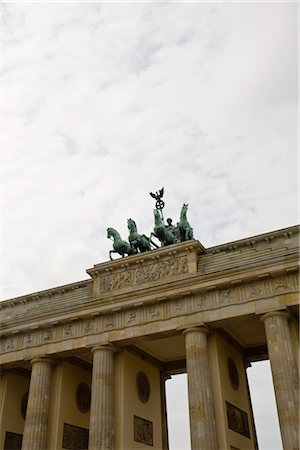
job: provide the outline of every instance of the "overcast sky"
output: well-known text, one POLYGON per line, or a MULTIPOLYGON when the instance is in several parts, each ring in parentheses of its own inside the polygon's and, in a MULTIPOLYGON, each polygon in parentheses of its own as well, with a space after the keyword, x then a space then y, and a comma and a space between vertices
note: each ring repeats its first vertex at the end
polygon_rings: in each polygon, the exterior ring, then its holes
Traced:
MULTIPOLYGON (((229 3, 195 2, 7 2, 2 3, 3 16, 2 149, 3 174, 2 183, 2 298, 5 299, 88 278, 84 270, 107 259, 111 244, 106 235, 106 227, 115 227, 124 239, 128 237, 127 220, 131 216, 136 222, 140 233, 150 234, 153 227, 153 200, 148 193, 165 187, 165 214, 177 222, 183 201, 189 204, 188 218, 194 229, 195 238, 207 247, 297 224, 297 2, 233 2, 229 3)), ((260 448, 280 448, 280 444, 271 441, 260 448)))

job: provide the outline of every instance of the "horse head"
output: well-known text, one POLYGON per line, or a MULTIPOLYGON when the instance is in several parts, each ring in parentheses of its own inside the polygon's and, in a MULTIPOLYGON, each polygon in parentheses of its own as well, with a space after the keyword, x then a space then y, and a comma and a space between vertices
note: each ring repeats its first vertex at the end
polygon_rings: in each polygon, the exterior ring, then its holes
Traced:
POLYGON ((107 237, 109 238, 113 237, 114 238, 118 238, 120 237, 118 232, 113 228, 109 227, 108 229, 107 227, 107 237))
POLYGON ((130 231, 137 231, 137 227, 135 221, 133 219, 129 218, 127 221, 127 224, 130 231))
POLYGON ((181 209, 180 218, 181 222, 182 220, 186 220, 186 216, 188 208, 188 204, 186 204, 184 203, 181 209))

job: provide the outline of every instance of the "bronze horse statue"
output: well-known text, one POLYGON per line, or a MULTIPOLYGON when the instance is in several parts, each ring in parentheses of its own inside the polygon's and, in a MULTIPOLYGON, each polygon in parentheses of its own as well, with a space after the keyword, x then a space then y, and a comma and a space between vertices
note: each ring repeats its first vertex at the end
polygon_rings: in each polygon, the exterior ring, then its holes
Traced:
POLYGON ((162 201, 159 203, 163 193, 163 189, 155 194, 151 194, 157 201, 157 206, 154 210, 154 219, 155 225, 153 231, 148 238, 145 234, 138 234, 136 223, 131 217, 127 222, 129 233, 129 242, 123 240, 118 232, 113 228, 107 228, 107 238, 113 238, 113 250, 109 251, 109 256, 112 261, 112 253, 117 253, 123 257, 126 255, 134 255, 140 252, 150 251, 153 247, 158 248, 159 246, 150 238, 154 237, 159 240, 162 246, 175 244, 193 239, 193 229, 190 225, 187 219, 187 214, 188 204, 184 203, 181 209, 180 218, 176 226, 172 224, 172 219, 168 217, 166 225, 164 222, 162 211, 164 205, 162 201))
POLYGON ((158 248, 158 246, 149 238, 145 235, 144 234, 140 235, 137 231, 137 227, 135 221, 131 218, 127 220, 128 228, 130 233, 129 236, 129 242, 132 247, 142 252, 148 251, 152 249, 151 245, 152 245, 156 248, 158 248))
POLYGON ((138 252, 136 248, 132 247, 129 243, 121 239, 121 237, 119 233, 113 228, 107 228, 107 237, 109 238, 113 237, 113 250, 110 251, 109 254, 110 259, 112 260, 112 258, 111 254, 113 253, 117 253, 124 257, 126 253, 128 256, 131 255, 135 254, 138 252))
POLYGON ((187 214, 188 204, 184 203, 181 210, 180 219, 178 224, 178 228, 180 232, 180 236, 181 242, 186 241, 193 239, 193 228, 192 228, 187 220, 187 214))
POLYGON ((165 226, 162 220, 160 213, 158 209, 154 209, 154 216, 155 224, 154 231, 151 233, 150 238, 153 236, 157 238, 162 244, 162 246, 168 245, 180 242, 179 238, 170 230, 165 226))

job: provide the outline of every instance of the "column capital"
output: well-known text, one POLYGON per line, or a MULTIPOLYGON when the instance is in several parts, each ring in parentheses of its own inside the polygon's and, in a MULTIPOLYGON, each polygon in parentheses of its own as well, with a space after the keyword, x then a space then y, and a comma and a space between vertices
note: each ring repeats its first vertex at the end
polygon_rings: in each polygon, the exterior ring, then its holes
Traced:
POLYGON ((93 347, 90 348, 91 352, 93 353, 97 351, 101 351, 105 350, 108 351, 112 351, 113 353, 117 352, 117 348, 111 344, 104 344, 102 345, 97 345, 93 347))
POLYGON ((260 320, 264 322, 267 319, 273 317, 281 317, 287 320, 290 318, 290 313, 286 310, 276 310, 278 311, 274 311, 268 312, 266 313, 261 316, 260 320))
POLYGON ((31 367, 34 363, 38 362, 41 362, 51 364, 51 366, 54 362, 53 360, 47 357, 36 357, 38 358, 34 358, 30 361, 31 367))
POLYGON ((208 334, 210 331, 208 327, 204 323, 200 325, 195 327, 188 328, 182 331, 182 333, 184 336, 190 333, 195 333, 195 332, 199 333, 203 333, 208 334))

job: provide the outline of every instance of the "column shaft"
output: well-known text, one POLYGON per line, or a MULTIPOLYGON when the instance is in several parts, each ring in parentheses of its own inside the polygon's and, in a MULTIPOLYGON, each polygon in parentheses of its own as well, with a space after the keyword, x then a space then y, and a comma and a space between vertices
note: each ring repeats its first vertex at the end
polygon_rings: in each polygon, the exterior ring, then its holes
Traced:
POLYGON ((218 447, 213 402, 213 398, 208 358, 207 343, 207 327, 203 326, 202 327, 189 329, 184 331, 186 351, 186 361, 188 381, 189 406, 190 418, 191 442, 192 450, 216 450, 218 447))
POLYGON ((299 449, 299 436, 298 432, 299 420, 299 382, 296 363, 294 356, 292 342, 288 324, 288 313, 278 311, 265 314, 262 318, 264 322, 267 340, 268 351, 270 360, 273 380, 283 445, 286 450, 294 450, 299 449))
POLYGON ((52 360, 45 358, 38 358, 33 360, 32 361, 32 370, 30 382, 28 402, 25 423, 22 446, 22 450, 46 450, 47 429, 50 394, 50 381, 52 360))
POLYGON ((114 446, 114 420, 113 397, 113 348, 109 346, 100 346, 93 349, 93 363, 92 386, 91 408, 90 415, 89 446, 89 450, 113 450, 114 446))

